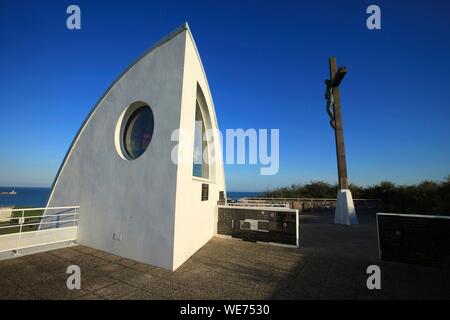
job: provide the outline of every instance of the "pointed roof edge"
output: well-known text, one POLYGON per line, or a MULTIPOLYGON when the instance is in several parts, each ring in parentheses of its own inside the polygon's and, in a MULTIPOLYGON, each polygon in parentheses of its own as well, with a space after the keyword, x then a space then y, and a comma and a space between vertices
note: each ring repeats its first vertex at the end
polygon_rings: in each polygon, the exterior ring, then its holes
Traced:
MULTIPOLYGON (((97 109, 98 107, 119 81, 138 63, 146 56, 154 50, 184 31, 187 30, 190 36, 193 41, 198 55, 198 52, 187 22, 184 22, 183 24, 175 29, 166 36, 161 39, 148 49, 136 59, 123 71, 115 78, 99 98, 91 109, 76 133, 62 161, 54 179, 52 184, 50 193, 47 199, 46 206, 49 206, 53 197, 54 191, 64 168, 73 150, 76 143, 92 117, 97 109)), ((44 214, 45 216, 46 212, 45 210, 44 214)), ((39 231, 41 226, 39 225, 39 231)), ((209 85, 208 88, 209 91, 209 85)))
MULTIPOLYGON (((170 40, 182 32, 187 31, 193 43, 205 80, 211 101, 211 106, 217 127, 219 127, 217 119, 217 115, 215 111, 215 107, 205 70, 195 41, 187 22, 184 22, 183 24, 175 29, 152 46, 136 59, 121 73, 120 73, 100 97, 93 106, 75 135, 62 161, 53 181, 50 193, 47 199, 46 206, 49 206, 53 197, 54 191, 64 168, 79 138, 94 114, 98 107, 115 86, 137 63, 154 50, 170 40)), ((224 176, 224 167, 222 171, 224 176)))
POLYGON ((187 22, 184 22, 183 24, 175 29, 157 42, 149 49, 144 53, 144 55, 150 52, 154 49, 162 45, 170 40, 176 36, 180 33, 186 30, 191 31, 187 22))
MULTIPOLYGON (((208 77, 206 76, 206 72, 197 46, 194 38, 187 22, 185 22, 183 26, 187 32, 193 44, 199 63, 205 80, 207 92, 209 93, 209 97, 211 102, 212 115, 214 116, 214 120, 217 127, 217 129, 219 129, 219 125, 215 106, 214 101, 211 90, 209 84, 208 77)), ((223 148, 222 142, 219 139, 220 149, 220 155, 223 156, 222 152, 223 148)), ((225 178, 224 166, 222 166, 222 174, 224 178, 224 182, 225 178)), ((224 183, 224 189, 226 195, 226 183, 225 181, 224 183)))
POLYGON ((215 106, 209 84, 208 79, 206 75, 205 69, 203 65, 203 62, 200 55, 196 42, 194 38, 187 22, 186 21, 183 25, 184 29, 182 30, 187 30, 187 32, 192 42, 199 62, 207 88, 206 88, 208 91, 210 96, 211 102, 211 106, 214 116, 217 127, 219 127, 217 119, 217 115, 216 113, 215 106))
POLYGON ((118 78, 117 81, 124 75, 136 64, 147 55, 157 48, 161 46, 175 37, 186 30, 193 44, 206 84, 210 97, 211 101, 211 107, 213 111, 214 116, 216 125, 218 126, 218 122, 216 113, 215 109, 215 105, 212 96, 212 94, 203 64, 196 42, 187 21, 184 22, 184 23, 175 29, 157 42, 134 61, 118 78))
POLYGON ((161 46, 175 37, 179 34, 186 30, 187 30, 191 37, 192 39, 192 35, 191 33, 187 22, 185 22, 180 26, 178 27, 168 34, 155 43, 155 44, 148 49, 130 64, 119 76, 113 84, 116 82, 124 75, 135 65, 142 59, 150 53, 157 48, 161 46))

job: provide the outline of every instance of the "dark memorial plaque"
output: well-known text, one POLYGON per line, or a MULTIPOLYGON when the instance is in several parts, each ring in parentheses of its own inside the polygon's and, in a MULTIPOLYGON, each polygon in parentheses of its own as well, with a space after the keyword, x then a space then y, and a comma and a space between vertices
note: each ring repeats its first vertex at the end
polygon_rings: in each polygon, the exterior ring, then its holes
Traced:
POLYGON ((381 259, 393 261, 436 266, 450 267, 450 217, 442 216, 409 215, 405 214, 391 214, 377 213, 378 234, 380 255, 381 259))
POLYGON ((202 184, 201 195, 201 201, 207 201, 209 197, 209 184, 202 184))
POLYGON ((227 235, 247 241, 256 242, 256 241, 269 242, 292 245, 297 245, 297 216, 295 211, 270 210, 269 208, 259 209, 240 208, 229 206, 218 208, 218 219, 217 230, 218 234, 227 235))

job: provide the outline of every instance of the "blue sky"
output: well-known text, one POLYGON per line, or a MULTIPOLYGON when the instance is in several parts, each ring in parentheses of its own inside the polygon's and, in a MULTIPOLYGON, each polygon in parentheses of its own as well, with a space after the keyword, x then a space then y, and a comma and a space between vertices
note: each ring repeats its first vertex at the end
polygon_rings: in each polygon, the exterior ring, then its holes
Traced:
POLYGON ((225 169, 228 191, 257 191, 312 180, 337 181, 336 159, 333 133, 325 110, 324 79, 328 77, 328 57, 336 54, 339 65, 346 65, 349 71, 341 86, 341 94, 349 180, 364 185, 390 180, 399 183, 414 183, 424 179, 442 179, 450 173, 450 41, 450 4, 445 1, 318 1, 306 3, 291 1, 59 1, 0 1, 0 186, 49 186, 76 132, 90 110, 112 81, 132 62, 154 43, 185 21, 189 22, 202 58, 213 96, 220 128, 280 128, 280 170, 276 176, 260 176, 258 165, 227 165, 225 169), (80 5, 82 14, 82 30, 70 32, 66 27, 66 7, 71 4, 80 5), (382 30, 371 31, 366 28, 366 9, 369 4, 380 5, 382 17, 382 30))

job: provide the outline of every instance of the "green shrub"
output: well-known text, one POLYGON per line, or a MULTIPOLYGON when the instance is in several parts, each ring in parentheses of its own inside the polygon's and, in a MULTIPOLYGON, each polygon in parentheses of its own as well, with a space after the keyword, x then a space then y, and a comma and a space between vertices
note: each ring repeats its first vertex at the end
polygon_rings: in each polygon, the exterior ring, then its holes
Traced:
MULTIPOLYGON (((365 187, 360 186, 350 183, 349 187, 352 192, 353 198, 376 199, 381 199, 382 203, 381 211, 388 212, 424 214, 450 215, 450 174, 447 178, 439 182, 427 180, 415 185, 398 185, 388 181, 383 181, 378 184, 365 187)), ((303 184, 297 184, 286 187, 266 191, 262 196, 267 197, 283 198, 285 197, 294 198, 335 198, 338 190, 338 185, 320 181, 313 181, 303 184)))

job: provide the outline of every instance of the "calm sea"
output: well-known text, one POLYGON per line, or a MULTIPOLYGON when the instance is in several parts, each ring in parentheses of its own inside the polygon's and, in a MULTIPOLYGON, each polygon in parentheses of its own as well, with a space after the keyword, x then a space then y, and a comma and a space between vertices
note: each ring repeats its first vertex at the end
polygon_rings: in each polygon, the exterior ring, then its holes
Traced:
POLYGON ((19 187, 0 187, 0 192, 13 190, 18 193, 14 195, 4 195, 0 194, 0 206, 30 207, 43 207, 45 206, 50 192, 50 188, 19 187))
POLYGON ((260 192, 234 192, 228 191, 227 194, 228 198, 236 200, 245 197, 258 197, 262 196, 262 193, 260 192))
MULTIPOLYGON (((41 207, 45 206, 50 192, 50 188, 19 187, 0 187, 0 192, 5 191, 9 191, 13 190, 18 193, 14 195, 0 195, 0 206, 30 207, 41 207)), ((245 197, 256 197, 261 196, 261 192, 233 192, 229 191, 227 194, 229 198, 233 199, 237 199, 245 197)))

